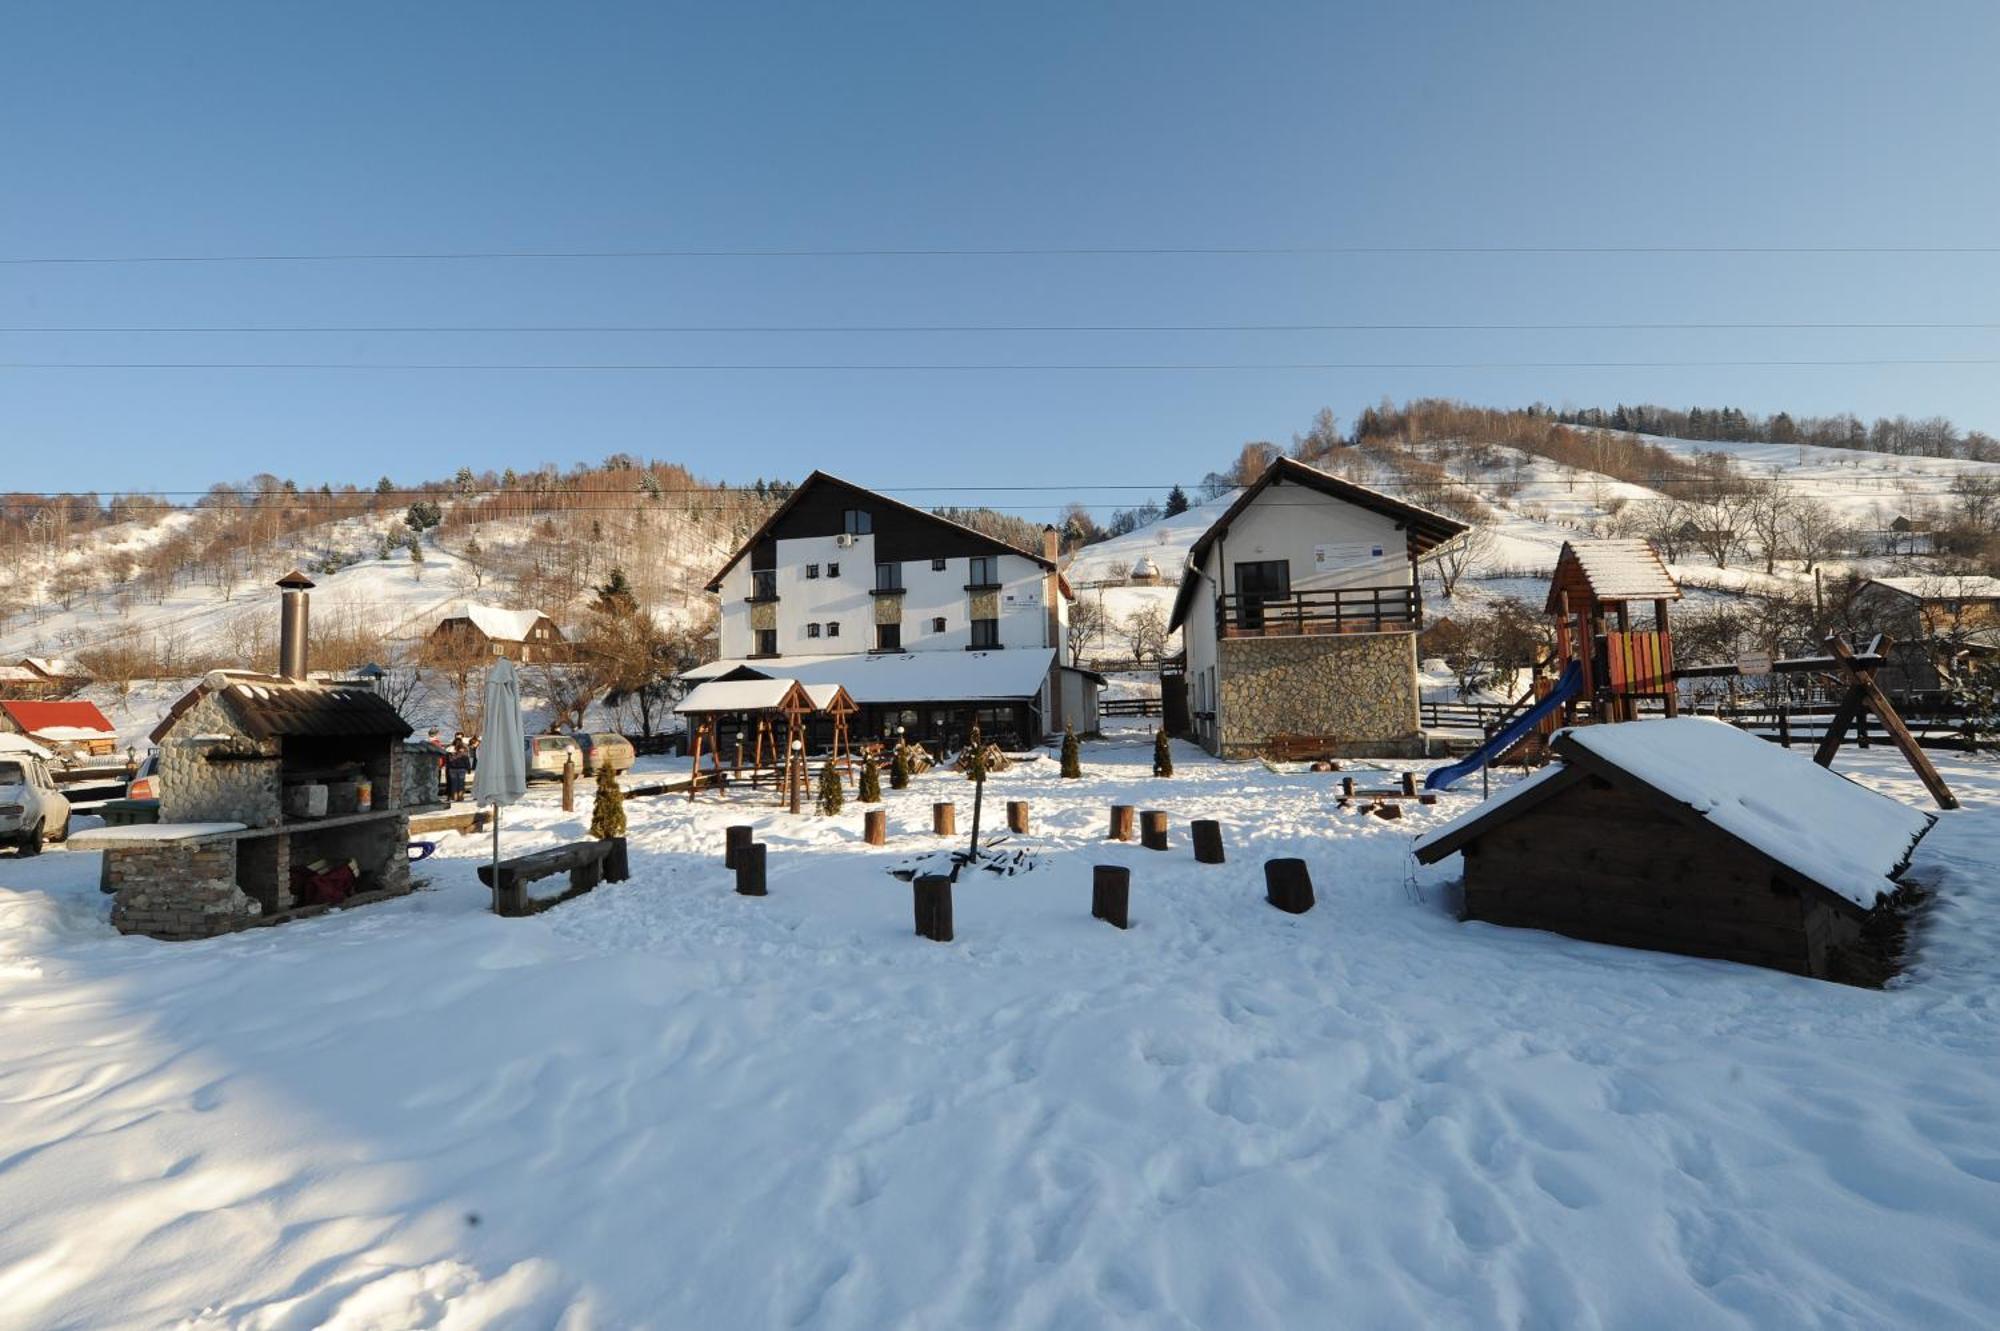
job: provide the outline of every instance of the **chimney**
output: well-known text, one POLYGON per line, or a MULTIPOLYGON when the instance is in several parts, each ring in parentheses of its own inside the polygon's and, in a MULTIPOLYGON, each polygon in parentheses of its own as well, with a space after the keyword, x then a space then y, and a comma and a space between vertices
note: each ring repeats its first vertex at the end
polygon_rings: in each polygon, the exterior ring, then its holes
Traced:
POLYGON ((281 618, 278 673, 288 679, 302 682, 307 679, 307 648, 309 632, 309 592, 315 585, 301 572, 295 569, 277 582, 281 592, 281 618))

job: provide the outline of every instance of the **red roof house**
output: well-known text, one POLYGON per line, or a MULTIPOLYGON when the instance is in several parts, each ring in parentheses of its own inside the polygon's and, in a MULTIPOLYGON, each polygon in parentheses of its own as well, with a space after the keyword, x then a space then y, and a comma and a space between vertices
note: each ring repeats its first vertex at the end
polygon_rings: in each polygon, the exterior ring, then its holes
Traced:
POLYGON ((101 755, 115 752, 116 730, 95 704, 87 701, 0 701, 0 730, 24 735, 51 748, 80 754, 101 755))

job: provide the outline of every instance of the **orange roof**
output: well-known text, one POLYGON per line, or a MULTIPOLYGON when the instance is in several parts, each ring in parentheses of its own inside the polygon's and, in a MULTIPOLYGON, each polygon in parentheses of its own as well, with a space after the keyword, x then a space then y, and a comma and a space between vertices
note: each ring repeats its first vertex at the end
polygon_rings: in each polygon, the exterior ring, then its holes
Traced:
POLYGON ((67 728, 98 731, 108 735, 115 735, 115 729, 94 703, 86 701, 0 701, 0 707, 23 732, 32 735, 54 729, 67 728))

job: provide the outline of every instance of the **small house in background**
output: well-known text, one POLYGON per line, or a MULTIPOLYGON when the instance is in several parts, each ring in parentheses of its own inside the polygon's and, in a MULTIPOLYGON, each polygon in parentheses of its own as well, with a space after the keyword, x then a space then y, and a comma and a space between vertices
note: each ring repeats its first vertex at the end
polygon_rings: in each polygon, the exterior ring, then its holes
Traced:
POLYGON ((88 673, 75 663, 53 658, 30 656, 9 664, 0 664, 0 698, 43 700, 67 698, 73 695, 89 682, 88 673))
POLYGON ((520 663, 543 663, 568 660, 569 647, 561 630, 550 617, 536 610, 513 610, 465 601, 435 626, 429 638, 433 649, 458 655, 488 657, 498 654, 520 663))
MULTIPOLYGON (((1186 659, 1162 670, 1163 695, 1184 691, 1189 738, 1221 757, 1248 757, 1298 737, 1323 742, 1327 751, 1362 756, 1417 756, 1426 745, 1420 728, 1416 636, 1423 615, 1416 564, 1425 553, 1464 532, 1467 525, 1283 457, 1268 468, 1191 546, 1168 627, 1182 630, 1186 659)), ((1165 715, 1180 718, 1179 699, 1167 698, 1165 715)))
POLYGON ((110 755, 116 750, 117 731, 94 703, 78 700, 0 700, 0 730, 25 736, 53 752, 72 757, 90 757, 110 755))
POLYGON ((1869 579, 1854 596, 1850 613, 1855 625, 1866 633, 1888 634, 1890 641, 1886 664, 1878 674, 1878 684, 1892 692, 1939 690, 1950 686, 1953 677, 1972 664, 2000 653, 2000 578, 1981 575, 1931 575, 1869 579))
POLYGON ((1816 977, 1865 978, 1873 964, 1856 951, 1865 927, 1936 817, 1868 789, 1796 754, 1714 719, 1680 718, 1566 729, 1551 744, 1560 762, 1417 841, 1415 856, 1428 865, 1457 852, 1464 855, 1464 919, 1551 931, 1596 942, 1744 962, 1816 977))

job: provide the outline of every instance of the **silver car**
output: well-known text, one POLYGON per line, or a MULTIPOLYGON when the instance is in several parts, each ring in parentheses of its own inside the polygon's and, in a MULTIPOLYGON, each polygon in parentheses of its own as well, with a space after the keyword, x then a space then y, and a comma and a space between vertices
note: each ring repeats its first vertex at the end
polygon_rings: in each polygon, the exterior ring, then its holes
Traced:
POLYGON ((13 844, 23 857, 40 853, 44 839, 62 841, 68 834, 72 815, 69 801, 58 791, 42 757, 22 750, 0 750, 0 844, 13 844))
POLYGON ((528 781, 561 779, 566 761, 573 763, 576 774, 581 777, 589 773, 582 748, 572 736, 539 734, 527 737, 527 767, 526 774, 528 781))

